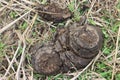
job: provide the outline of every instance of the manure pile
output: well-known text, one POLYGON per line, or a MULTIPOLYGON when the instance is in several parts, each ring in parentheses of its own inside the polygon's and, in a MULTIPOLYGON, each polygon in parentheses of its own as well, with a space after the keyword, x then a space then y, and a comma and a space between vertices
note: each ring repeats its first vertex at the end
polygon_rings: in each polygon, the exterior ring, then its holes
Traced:
MULTIPOLYGON (((99 27, 93 26, 88 24, 82 25, 80 23, 72 23, 65 27, 58 29, 52 38, 48 43, 39 44, 35 45, 34 46, 31 51, 32 55, 32 63, 34 70, 38 73, 46 75, 53 75, 59 73, 65 73, 69 71, 74 71, 86 67, 93 58, 98 54, 100 49, 101 49, 103 41, 102 33, 99 27)), ((38 8, 37 9, 39 10, 37 10, 40 16, 45 20, 55 22, 60 22, 64 21, 69 18, 72 17, 72 13, 66 8, 64 9, 60 8, 54 4, 52 3, 53 4, 42 5, 38 8)))

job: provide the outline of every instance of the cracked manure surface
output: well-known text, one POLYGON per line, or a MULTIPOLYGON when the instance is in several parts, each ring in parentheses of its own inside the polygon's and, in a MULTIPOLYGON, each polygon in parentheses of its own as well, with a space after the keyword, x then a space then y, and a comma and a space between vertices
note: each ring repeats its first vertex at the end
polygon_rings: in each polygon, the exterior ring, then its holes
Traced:
POLYGON ((65 73, 69 71, 74 71, 80 69, 81 69, 87 66, 92 59, 97 55, 102 46, 103 40, 102 33, 100 29, 100 28, 91 25, 87 25, 81 26, 79 24, 76 26, 73 25, 77 23, 74 23, 74 24, 65 28, 59 29, 58 29, 56 34, 55 35, 52 40, 47 43, 42 44, 38 45, 34 45, 32 52, 32 63, 34 70, 38 73, 46 75, 53 75, 59 73, 65 73))
POLYGON ((45 5, 39 5, 36 9, 36 10, 41 17, 45 20, 55 22, 61 22, 67 20, 69 17, 70 19, 72 15, 68 8, 60 8, 57 4, 53 3, 45 5))

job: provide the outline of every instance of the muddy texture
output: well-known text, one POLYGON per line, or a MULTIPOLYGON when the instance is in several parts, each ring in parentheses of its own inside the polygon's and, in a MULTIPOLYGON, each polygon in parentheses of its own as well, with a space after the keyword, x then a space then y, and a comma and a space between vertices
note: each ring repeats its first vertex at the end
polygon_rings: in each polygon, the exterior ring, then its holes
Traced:
POLYGON ((32 61, 33 67, 35 70, 37 72, 41 74, 50 75, 51 74, 55 74, 59 72, 57 71, 59 71, 62 64, 61 60, 59 56, 53 48, 53 45, 51 44, 44 44, 40 46, 39 45, 39 49, 37 46, 37 50, 33 53, 35 54, 32 54, 32 61))
POLYGON ((72 15, 68 8, 63 8, 65 9, 60 8, 57 4, 53 3, 49 4, 45 4, 47 5, 40 4, 42 5, 37 6, 36 11, 38 12, 38 16, 39 15, 45 20, 55 22, 60 22, 64 21, 72 16, 72 15))
POLYGON ((103 42, 102 35, 102 33, 98 27, 94 27, 90 25, 84 25, 86 26, 81 27, 83 26, 79 27, 73 28, 70 29, 70 46, 76 54, 80 56, 80 57, 87 58, 92 58, 97 55, 97 54, 101 48, 102 47, 101 43, 103 42), (87 54, 92 53, 89 55, 87 54))
POLYGON ((59 73, 65 73, 69 71, 74 71, 80 69, 81 69, 87 66, 92 59, 97 55, 99 51, 102 47, 103 40, 102 33, 100 29, 100 28, 91 25, 87 25, 81 26, 79 24, 75 25, 76 23, 65 28, 58 29, 53 38, 53 41, 52 39, 48 45, 48 43, 44 43, 42 46, 38 47, 40 45, 35 45, 34 49, 32 51, 32 63, 34 70, 38 73, 46 75, 51 75, 59 73))

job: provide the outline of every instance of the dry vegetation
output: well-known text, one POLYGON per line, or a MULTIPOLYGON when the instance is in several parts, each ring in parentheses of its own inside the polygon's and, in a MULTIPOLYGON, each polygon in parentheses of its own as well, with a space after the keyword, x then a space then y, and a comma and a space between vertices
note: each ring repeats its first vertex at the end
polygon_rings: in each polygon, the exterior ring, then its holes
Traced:
POLYGON ((52 80, 70 80, 76 80, 74 79, 83 80, 120 80, 120 1, 118 0, 48 0, 48 2, 53 2, 60 5, 57 5, 62 8, 66 7, 73 13, 73 17, 67 21, 56 23, 49 21, 43 20, 41 15, 38 14, 36 10, 40 4, 46 4, 47 0, 0 0, 0 80, 52 80), (44 43, 49 40, 53 33, 55 33, 57 28, 65 26, 69 24, 69 21, 75 22, 79 22, 83 24, 83 22, 98 26, 101 28, 104 35, 104 44, 102 49, 98 55, 97 54, 96 58, 91 61, 88 66, 81 70, 79 70, 73 73, 60 74, 53 76, 48 76, 40 75, 36 73, 34 73, 31 64, 31 55, 29 52, 31 46, 38 43, 44 43), (83 15, 86 15, 86 20, 84 19, 83 15))

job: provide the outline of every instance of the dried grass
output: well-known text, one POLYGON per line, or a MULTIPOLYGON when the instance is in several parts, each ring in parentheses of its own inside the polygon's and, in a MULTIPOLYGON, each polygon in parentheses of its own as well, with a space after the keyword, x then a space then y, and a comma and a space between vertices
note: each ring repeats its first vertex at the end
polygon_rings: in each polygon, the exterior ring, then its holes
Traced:
MULTIPOLYGON (((27 55, 30 55, 29 50, 30 46, 38 42, 45 42, 52 34, 51 29, 50 31, 50 26, 56 28, 56 26, 51 24, 52 23, 41 20, 37 14, 34 9, 35 5, 38 5, 38 3, 42 3, 38 0, 33 0, 35 1, 29 0, 0 0, 0 41, 5 44, 4 51, 3 51, 5 55, 4 56, 5 61, 6 59, 7 66, 3 65, 4 64, 4 63, 1 64, 2 70, 0 68, 0 76, 1 76, 0 80, 10 80, 8 79, 15 80, 33 80, 33 70, 30 63, 30 59, 28 59, 27 55), (21 25, 24 23, 28 24, 26 25, 28 26, 23 29, 21 29, 21 25), (16 16, 11 17, 10 13, 12 12, 15 13, 16 16), (5 71, 2 74, 1 71, 5 71), (38 21, 40 22, 36 22, 36 20, 38 21)), ((68 73, 67 76, 73 75, 72 76, 71 80, 75 80, 76 79, 83 73, 88 69, 88 70, 92 70, 86 74, 88 78, 88 80, 92 79, 93 80, 106 80, 106 79, 96 72, 96 63, 102 62, 106 64, 107 66, 111 68, 112 73, 111 80, 114 80, 117 73, 120 73, 120 60, 119 56, 120 52, 119 46, 120 48, 120 24, 119 26, 119 30, 117 30, 117 32, 110 31, 112 26, 114 26, 115 21, 120 21, 120 9, 116 8, 116 4, 117 5, 119 1, 117 0, 88 0, 87 6, 89 6, 90 7, 88 11, 84 14, 87 15, 87 20, 91 19, 92 20, 98 25, 102 28, 104 28, 108 34, 109 38, 109 41, 106 43, 111 43, 109 44, 115 46, 109 55, 105 55, 104 53, 105 49, 94 59, 91 62, 87 67, 82 70, 74 73, 68 73), (111 27, 108 27, 108 23, 107 21, 102 18, 105 17, 111 20, 109 24, 111 27)), ((57 3, 63 8, 67 6, 73 0, 60 0, 54 1, 56 0, 50 0, 57 3)), ((76 9, 86 1, 84 0, 76 0, 75 7, 76 9), (78 6, 78 2, 76 1, 80 1, 80 3, 78 6)), ((3 60, 1 57, 0 61, 4 61, 3 60)), ((55 78, 55 77, 56 76, 52 77, 55 78)))

